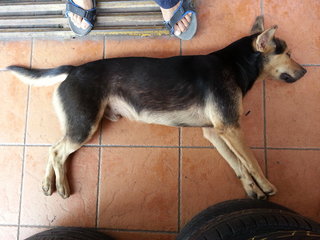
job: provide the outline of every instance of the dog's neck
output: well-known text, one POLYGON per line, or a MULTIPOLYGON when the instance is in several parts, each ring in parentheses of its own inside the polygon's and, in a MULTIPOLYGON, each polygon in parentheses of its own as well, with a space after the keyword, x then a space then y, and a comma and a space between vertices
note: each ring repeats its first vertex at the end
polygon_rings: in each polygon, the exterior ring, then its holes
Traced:
POLYGON ((256 35, 251 36, 245 37, 235 42, 223 49, 217 52, 213 53, 223 59, 225 63, 229 68, 229 71, 233 71, 234 79, 244 95, 251 89, 254 83, 260 75, 262 71, 262 54, 254 50, 252 46, 252 42, 256 35))

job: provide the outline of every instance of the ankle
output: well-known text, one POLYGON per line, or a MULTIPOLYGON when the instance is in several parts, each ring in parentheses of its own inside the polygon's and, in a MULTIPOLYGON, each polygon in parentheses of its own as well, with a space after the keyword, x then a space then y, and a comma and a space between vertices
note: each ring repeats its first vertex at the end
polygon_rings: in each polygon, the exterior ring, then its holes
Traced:
POLYGON ((171 8, 167 9, 160 7, 163 17, 164 21, 169 21, 173 15, 176 9, 178 9, 178 8, 180 4, 180 0, 176 5, 171 8))

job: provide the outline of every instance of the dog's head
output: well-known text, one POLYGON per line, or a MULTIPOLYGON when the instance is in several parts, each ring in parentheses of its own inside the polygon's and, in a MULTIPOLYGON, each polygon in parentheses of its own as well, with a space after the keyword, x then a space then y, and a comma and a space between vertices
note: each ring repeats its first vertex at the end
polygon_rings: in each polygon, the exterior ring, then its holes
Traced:
POLYGON ((292 59, 290 52, 285 41, 275 37, 277 26, 274 26, 264 31, 263 21, 263 17, 259 16, 256 20, 252 28, 251 33, 253 34, 257 34, 253 42, 253 48, 257 51, 262 53, 263 59, 263 63, 262 69, 264 74, 271 76, 272 78, 282 80, 289 83, 295 82, 305 75, 306 69, 292 59))

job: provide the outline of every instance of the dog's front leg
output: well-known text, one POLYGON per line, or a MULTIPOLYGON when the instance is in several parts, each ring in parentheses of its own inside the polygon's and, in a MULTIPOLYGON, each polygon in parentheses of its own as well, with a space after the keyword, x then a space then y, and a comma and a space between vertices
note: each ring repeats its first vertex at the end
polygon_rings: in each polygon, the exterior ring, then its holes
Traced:
POLYGON ((241 162, 236 156, 229 148, 226 144, 218 135, 213 128, 203 128, 203 133, 205 138, 209 140, 216 148, 217 150, 220 154, 228 163, 235 172, 237 176, 240 180, 245 190, 249 197, 254 198, 260 199, 264 199, 267 197, 266 196, 257 185, 254 181, 251 176, 241 162))
POLYGON ((241 128, 238 126, 232 126, 223 126, 216 128, 217 132, 229 148, 241 162, 246 169, 247 169, 249 173, 254 179, 264 193, 268 195, 274 195, 276 192, 276 188, 267 180, 262 171, 259 165, 252 152, 249 148, 245 143, 244 137, 241 128))

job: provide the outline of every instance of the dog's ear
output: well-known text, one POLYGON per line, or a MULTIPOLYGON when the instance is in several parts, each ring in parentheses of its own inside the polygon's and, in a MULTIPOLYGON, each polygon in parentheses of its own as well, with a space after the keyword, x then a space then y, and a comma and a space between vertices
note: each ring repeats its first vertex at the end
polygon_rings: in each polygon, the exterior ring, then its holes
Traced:
POLYGON ((256 37, 254 44, 254 49, 255 47, 256 51, 262 52, 266 52, 267 51, 274 46, 273 40, 277 27, 276 25, 266 30, 256 37))
POLYGON ((260 33, 264 31, 264 18, 262 15, 257 17, 256 18, 251 30, 251 34, 260 33))

